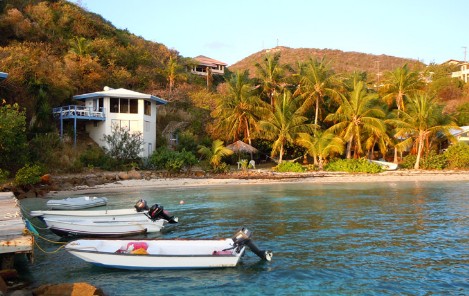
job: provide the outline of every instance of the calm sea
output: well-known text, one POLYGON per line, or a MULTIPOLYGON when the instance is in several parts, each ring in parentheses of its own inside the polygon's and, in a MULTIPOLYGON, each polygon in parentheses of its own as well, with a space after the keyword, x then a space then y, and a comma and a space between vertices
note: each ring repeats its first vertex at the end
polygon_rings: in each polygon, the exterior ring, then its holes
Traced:
MULTIPOLYGON (((50 283, 77 282, 85 281, 103 289, 109 295, 443 295, 469 295, 469 184, 465 182, 402 182, 397 183, 315 184, 285 184, 222 186, 201 188, 140 190, 101 194, 109 198, 109 208, 131 208, 139 198, 145 198, 150 205, 158 203, 180 218, 180 225, 173 231, 153 236, 161 238, 228 238, 243 225, 253 232, 253 240, 259 248, 273 250, 274 256, 272 262, 263 262, 248 249, 238 267, 212 270, 124 271, 92 266, 62 250, 48 255, 36 249, 35 260, 25 271, 35 285, 50 283)), ((27 209, 43 209, 46 200, 24 200, 21 205, 27 209)), ((58 246, 38 239, 38 243, 49 252, 58 246)), ((45 230, 39 230, 43 236, 56 241, 60 238, 45 230)), ((41 225, 34 218, 33 224, 41 225)))

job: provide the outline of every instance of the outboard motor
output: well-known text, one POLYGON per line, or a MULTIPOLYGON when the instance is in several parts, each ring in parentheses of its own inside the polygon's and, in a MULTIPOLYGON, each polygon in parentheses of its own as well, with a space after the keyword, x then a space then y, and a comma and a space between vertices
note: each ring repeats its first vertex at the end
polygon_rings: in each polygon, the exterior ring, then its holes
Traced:
POLYGON ((171 225, 172 224, 178 223, 178 219, 173 216, 170 216, 168 212, 164 210, 164 207, 157 204, 155 204, 149 209, 148 214, 149 218, 153 221, 160 219, 164 219, 168 221, 171 225))
POLYGON ((253 252, 262 259, 267 261, 271 261, 273 255, 272 251, 268 250, 269 251, 261 250, 253 243, 251 239, 252 233, 247 229, 243 227, 242 227, 233 235, 232 239, 234 243, 235 247, 240 248, 245 245, 253 252))
POLYGON ((149 210, 148 206, 146 201, 142 199, 138 200, 136 204, 134 206, 137 212, 141 212, 149 210))

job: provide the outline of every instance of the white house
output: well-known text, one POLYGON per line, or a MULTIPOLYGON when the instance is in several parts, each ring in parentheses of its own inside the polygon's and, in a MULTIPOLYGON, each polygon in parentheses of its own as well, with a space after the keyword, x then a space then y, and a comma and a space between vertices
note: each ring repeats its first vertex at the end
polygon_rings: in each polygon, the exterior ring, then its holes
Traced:
POLYGON ((210 70, 212 74, 216 74, 223 75, 224 73, 225 68, 227 65, 226 63, 201 55, 198 56, 193 59, 196 63, 196 65, 191 69, 191 73, 199 75, 206 76, 210 70))
POLYGON ((460 71, 452 72, 452 77, 458 78, 462 80, 466 83, 469 81, 469 63, 467 62, 460 62, 460 71))
POLYGON ((105 87, 103 91, 78 95, 72 97, 76 100, 85 102, 84 106, 70 106, 54 108, 53 113, 61 119, 61 136, 62 134, 63 119, 73 119, 75 130, 75 143, 76 141, 76 120, 86 121, 86 131, 89 135, 98 145, 106 147, 106 142, 102 140, 104 135, 110 135, 114 125, 126 128, 131 132, 141 132, 143 137, 144 144, 143 151, 140 156, 147 157, 151 155, 154 150, 156 143, 156 129, 157 105, 167 104, 167 101, 153 95, 141 93, 121 88, 115 89, 105 87))

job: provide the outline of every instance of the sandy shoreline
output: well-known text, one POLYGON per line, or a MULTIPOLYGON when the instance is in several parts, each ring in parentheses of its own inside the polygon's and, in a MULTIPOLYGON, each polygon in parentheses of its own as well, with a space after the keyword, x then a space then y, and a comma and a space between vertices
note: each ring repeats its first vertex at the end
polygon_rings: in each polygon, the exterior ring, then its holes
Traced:
POLYGON ((377 174, 354 174, 344 173, 316 172, 307 174, 281 173, 256 174, 222 178, 217 177, 211 178, 161 178, 146 180, 142 179, 138 180, 131 180, 119 181, 96 186, 95 187, 79 186, 70 191, 51 192, 49 196, 59 195, 74 194, 78 191, 83 194, 88 193, 110 192, 117 191, 129 191, 137 189, 168 188, 185 188, 207 186, 215 186, 260 184, 283 183, 323 183, 378 182, 438 182, 461 181, 469 181, 469 171, 438 171, 404 170, 390 171, 377 174))

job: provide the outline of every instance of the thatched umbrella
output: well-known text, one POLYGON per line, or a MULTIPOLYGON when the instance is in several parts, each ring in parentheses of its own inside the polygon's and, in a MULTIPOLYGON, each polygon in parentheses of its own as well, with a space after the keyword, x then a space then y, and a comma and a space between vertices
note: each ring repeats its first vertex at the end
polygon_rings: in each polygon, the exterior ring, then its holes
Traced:
POLYGON ((238 153, 238 158, 241 152, 250 153, 252 159, 252 154, 257 152, 258 150, 254 147, 240 140, 237 141, 227 146, 226 147, 236 153, 238 153))
POLYGON ((252 146, 240 140, 237 141, 227 146, 226 147, 236 153, 244 152, 249 153, 256 153, 258 150, 252 146))

